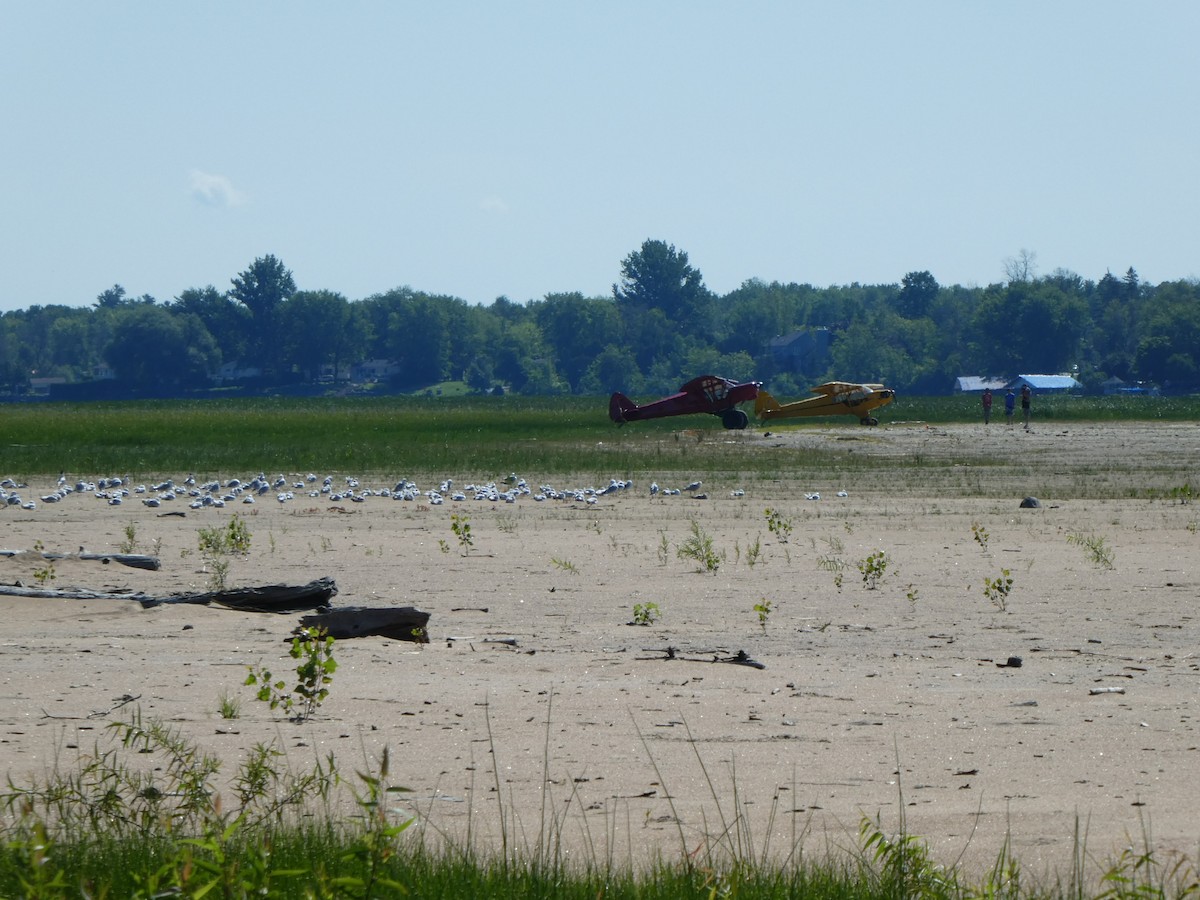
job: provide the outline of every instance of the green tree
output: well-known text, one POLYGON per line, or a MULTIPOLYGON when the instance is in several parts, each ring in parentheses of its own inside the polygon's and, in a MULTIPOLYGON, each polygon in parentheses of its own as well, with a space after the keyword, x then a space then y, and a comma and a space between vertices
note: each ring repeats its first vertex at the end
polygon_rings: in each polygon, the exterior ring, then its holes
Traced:
POLYGON ((194 388, 208 384, 208 373, 219 363, 220 354, 215 342, 198 317, 191 314, 173 314, 162 307, 150 305, 130 306, 122 312, 118 327, 106 351, 106 356, 120 380, 131 386, 159 393, 165 388, 194 388))
POLYGON ((940 287, 933 275, 927 271, 907 273, 903 279, 897 301, 897 310, 901 316, 910 319, 925 317, 937 297, 940 287))
POLYGON ((277 331, 279 307, 297 290, 292 273, 272 254, 255 259, 248 269, 233 279, 230 296, 248 309, 253 319, 253 327, 250 339, 250 350, 269 375, 278 375, 281 354, 277 331))
POLYGON ((608 298, 586 298, 580 293, 548 294, 543 301, 533 304, 533 315, 547 346, 552 348, 557 372, 567 380, 573 390, 578 391, 582 377, 602 349, 616 339, 620 330, 620 321, 615 304, 608 298))
POLYGON ((233 300, 230 296, 219 291, 212 284, 202 288, 191 288, 183 290, 168 307, 174 312, 194 314, 201 320, 220 348, 225 360, 246 360, 248 352, 247 337, 251 330, 251 314, 248 307, 233 300))
MULTIPOLYGON (((704 285, 701 273, 690 265, 687 254, 660 240, 646 240, 640 250, 630 254, 621 262, 621 283, 613 285, 613 294, 626 324, 626 339, 636 343, 645 335, 629 334, 629 329, 645 329, 647 315, 656 310, 672 325, 672 333, 710 337, 714 329, 715 299, 704 285)), ((647 347, 636 353, 640 361, 646 360, 647 347)), ((650 356, 661 355, 650 348, 650 356)))
POLYGON ((505 325, 493 350, 494 368, 494 377, 517 392, 525 393, 532 382, 539 383, 551 377, 552 368, 547 367, 549 354, 542 332, 534 321, 528 320, 505 325))
POLYGON ((96 299, 96 307, 112 309, 123 305, 125 301, 126 291, 120 284, 115 284, 110 288, 106 289, 99 294, 96 299))
POLYGON ((281 362, 285 369, 300 372, 307 381, 317 380, 323 366, 330 365, 335 378, 344 366, 356 360, 353 348, 360 345, 360 323, 353 314, 349 302, 342 294, 326 290, 298 291, 282 304, 278 312, 279 332, 283 344, 281 362))
POLYGON ((627 394, 635 394, 641 391, 640 378, 636 361, 629 349, 610 343, 593 359, 581 380, 580 392, 589 395, 607 396, 617 390, 627 394))

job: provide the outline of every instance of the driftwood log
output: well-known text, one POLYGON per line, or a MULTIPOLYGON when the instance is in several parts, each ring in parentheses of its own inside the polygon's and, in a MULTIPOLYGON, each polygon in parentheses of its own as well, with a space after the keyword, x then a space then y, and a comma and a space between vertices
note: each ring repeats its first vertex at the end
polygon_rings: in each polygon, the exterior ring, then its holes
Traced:
POLYGON ((144 609, 167 604, 213 604, 245 611, 282 613, 316 609, 326 605, 338 591, 333 579, 325 577, 304 585, 294 586, 280 584, 240 588, 199 593, 157 596, 117 589, 100 591, 83 588, 49 589, 27 587, 23 585, 0 585, 0 595, 28 597, 46 599, 79 599, 83 600, 116 599, 138 601, 144 609))
POLYGON ((177 595, 160 598, 147 598, 139 601, 147 608, 167 603, 213 604, 244 611, 282 613, 313 609, 328 605, 329 600, 338 593, 334 579, 324 577, 300 586, 278 584, 255 587, 236 588, 203 593, 177 595))
POLYGON ((337 639, 377 636, 420 643, 428 643, 427 624, 431 614, 414 607, 343 607, 324 612, 302 616, 297 632, 307 628, 323 629, 330 636, 337 639))
POLYGON ((82 551, 74 553, 21 551, 0 549, 0 556, 7 557, 13 557, 29 553, 50 561, 63 560, 74 560, 99 561, 105 564, 115 562, 130 567, 147 570, 156 571, 160 569, 161 564, 158 557, 138 554, 118 553, 90 553, 82 551))

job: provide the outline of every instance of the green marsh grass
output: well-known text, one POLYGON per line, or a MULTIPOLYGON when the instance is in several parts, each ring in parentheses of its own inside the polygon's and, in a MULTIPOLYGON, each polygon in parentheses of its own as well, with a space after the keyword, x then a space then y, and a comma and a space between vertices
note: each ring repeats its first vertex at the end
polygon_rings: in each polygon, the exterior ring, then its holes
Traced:
MULTIPOLYGON (((742 432, 724 430, 714 416, 696 416, 655 420, 618 427, 608 420, 602 397, 477 397, 445 398, 390 396, 386 397, 191 400, 114 403, 21 403, 2 406, 4 439, 0 441, 0 473, 17 476, 66 472, 141 476, 165 473, 240 473, 270 469, 287 472, 375 472, 404 477, 421 472, 503 476, 518 457, 527 471, 547 475, 590 474, 606 479, 615 473, 685 471, 701 477, 778 474, 812 470, 848 478, 872 463, 837 450, 796 452, 759 441, 752 455, 744 451, 748 437, 770 430, 759 423, 742 432)), ((1040 398, 1035 399, 1034 424, 1044 421, 1187 421, 1200 419, 1200 398, 1040 398)), ((887 422, 972 422, 978 420, 977 397, 900 398, 888 408, 887 422)), ((787 424, 787 430, 847 423, 843 417, 787 424)), ((847 436, 869 437, 870 431, 850 424, 847 436)))

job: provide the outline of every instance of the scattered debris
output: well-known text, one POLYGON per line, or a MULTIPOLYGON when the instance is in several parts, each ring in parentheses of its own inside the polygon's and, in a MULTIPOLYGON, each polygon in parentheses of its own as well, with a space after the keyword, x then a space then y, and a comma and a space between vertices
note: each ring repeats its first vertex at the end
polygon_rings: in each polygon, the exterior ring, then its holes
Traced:
POLYGON ((766 665, 753 659, 743 650, 739 650, 731 656, 721 654, 729 651, 696 651, 707 656, 680 656, 677 648, 669 646, 660 650, 653 648, 644 648, 649 652, 660 653, 664 656, 644 657, 636 658, 643 661, 658 660, 677 660, 695 662, 726 663, 746 666, 758 669, 765 669, 766 665))

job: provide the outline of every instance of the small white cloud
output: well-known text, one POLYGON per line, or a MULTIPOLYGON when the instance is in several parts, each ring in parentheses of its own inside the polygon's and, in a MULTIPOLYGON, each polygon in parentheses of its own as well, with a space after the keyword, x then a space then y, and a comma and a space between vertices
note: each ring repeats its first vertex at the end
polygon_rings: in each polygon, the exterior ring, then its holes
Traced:
POLYGON ((189 172, 189 192, 194 198, 207 205, 222 207, 229 207, 241 205, 244 201, 244 195, 234 187, 228 178, 222 175, 213 174, 194 169, 189 172))
POLYGON ((504 214, 508 212, 508 205, 500 198, 496 196, 489 196, 483 198, 480 202, 480 209, 485 212, 492 213, 504 214))

